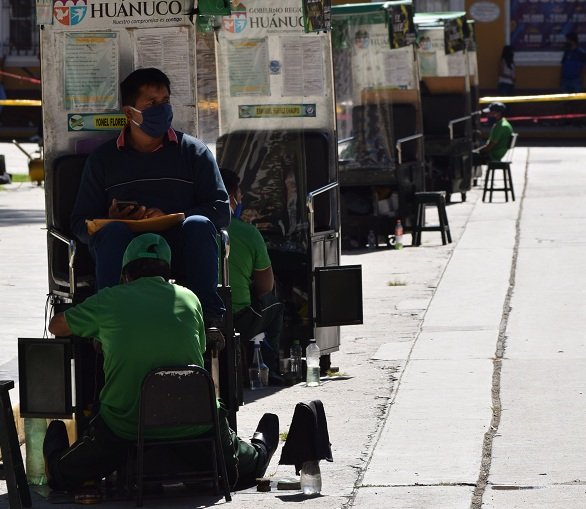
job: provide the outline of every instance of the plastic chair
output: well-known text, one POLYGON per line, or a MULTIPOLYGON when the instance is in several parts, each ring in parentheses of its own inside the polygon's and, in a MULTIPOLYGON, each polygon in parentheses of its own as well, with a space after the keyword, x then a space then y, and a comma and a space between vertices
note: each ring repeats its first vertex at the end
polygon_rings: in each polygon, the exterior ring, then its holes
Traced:
POLYGON ((512 161, 513 153, 518 135, 518 133, 512 133, 509 143, 509 149, 501 161, 491 161, 488 163, 485 177, 482 200, 484 203, 487 192, 489 195, 489 202, 492 202, 493 191, 503 191, 505 194, 505 201, 508 202, 508 193, 511 192, 512 201, 515 201, 515 197, 510 166, 512 161), (503 187, 497 188, 494 181, 496 170, 502 170, 503 174, 503 187))
POLYGON ((217 494, 221 480, 225 501, 231 501, 230 490, 220 437, 219 421, 213 381, 206 370, 195 365, 185 366, 157 368, 149 373, 144 379, 141 392, 136 458, 136 472, 137 488, 136 505, 140 508, 143 504, 143 490, 145 481, 161 482, 166 480, 179 481, 195 480, 200 481, 212 481, 217 494), (211 467, 207 470, 193 470, 171 474, 165 472, 144 474, 144 454, 146 449, 177 444, 186 445, 208 443, 211 449, 211 467), (146 440, 145 435, 150 428, 170 428, 184 425, 209 425, 212 429, 203 435, 174 439, 146 440))

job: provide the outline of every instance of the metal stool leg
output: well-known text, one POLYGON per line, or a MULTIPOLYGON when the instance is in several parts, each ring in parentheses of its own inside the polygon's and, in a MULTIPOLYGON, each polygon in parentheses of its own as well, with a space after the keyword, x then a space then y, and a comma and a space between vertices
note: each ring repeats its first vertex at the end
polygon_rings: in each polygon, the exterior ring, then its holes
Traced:
POLYGON ((440 207, 438 204, 438 216, 440 228, 441 237, 442 241, 442 245, 446 245, 447 244, 446 231, 446 227, 443 215, 440 207))
POLYGON ((447 211, 444 203, 442 206, 441 210, 443 214, 444 227, 445 229, 447 241, 448 243, 452 243, 452 239, 447 215, 447 211))
POLYGON ((417 209, 416 220, 414 226, 412 240, 412 246, 419 246, 421 243, 421 228, 424 222, 424 204, 418 202, 417 209))
POLYGON ((484 183, 484 187, 483 191, 482 200, 484 203, 488 189, 488 185, 491 172, 491 168, 488 164, 485 174, 484 183))
POLYGON ((449 224, 447 214, 445 201, 442 196, 439 200, 437 204, 438 210, 438 215, 440 224, 442 239, 442 244, 445 245, 452 242, 451 235, 449 228, 449 224))
POLYGON ((513 183, 512 179, 512 175, 510 167, 510 165, 507 165, 506 171, 508 178, 509 184, 509 188, 511 193, 512 201, 515 201, 515 196, 513 183))
POLYGON ((2 454, 2 478, 6 479, 9 503, 11 509, 19 509, 22 507, 32 507, 32 503, 29 489, 19 445, 10 398, 8 391, 14 387, 14 383, 11 379, 10 381, 0 381, 0 446, 2 454))

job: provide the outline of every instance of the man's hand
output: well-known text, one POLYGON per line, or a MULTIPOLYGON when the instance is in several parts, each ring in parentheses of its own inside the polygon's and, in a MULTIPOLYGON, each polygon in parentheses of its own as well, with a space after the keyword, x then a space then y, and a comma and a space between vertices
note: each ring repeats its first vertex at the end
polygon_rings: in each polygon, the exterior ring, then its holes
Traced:
POLYGON ((52 317, 48 327, 49 331, 57 337, 64 337, 71 336, 72 332, 69 327, 66 320, 63 312, 62 312, 52 317))
POLYGON ((164 212, 157 208, 150 208, 146 210, 144 214, 144 218, 154 218, 162 216, 166 215, 165 214, 164 212))
POLYGON ((134 220, 143 219, 147 210, 145 206, 139 206, 129 205, 124 207, 120 207, 118 200, 113 199, 108 212, 108 217, 111 219, 125 219, 134 220))

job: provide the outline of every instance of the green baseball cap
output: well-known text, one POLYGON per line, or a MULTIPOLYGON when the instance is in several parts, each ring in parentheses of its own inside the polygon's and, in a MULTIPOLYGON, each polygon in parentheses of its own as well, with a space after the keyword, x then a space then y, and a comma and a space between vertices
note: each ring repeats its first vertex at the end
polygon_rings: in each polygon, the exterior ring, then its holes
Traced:
POLYGON ((135 237, 129 244, 126 249, 123 257, 122 268, 126 267, 127 264, 138 259, 146 258, 151 259, 156 259, 164 261, 170 265, 171 261, 171 250, 166 240, 159 235, 152 233, 147 233, 135 237))

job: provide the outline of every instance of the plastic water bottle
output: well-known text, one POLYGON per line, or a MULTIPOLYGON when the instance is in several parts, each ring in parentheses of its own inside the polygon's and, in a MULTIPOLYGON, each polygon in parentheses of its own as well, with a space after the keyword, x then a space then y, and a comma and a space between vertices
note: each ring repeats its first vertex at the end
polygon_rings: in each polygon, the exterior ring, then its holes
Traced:
POLYGON ((314 461, 309 461, 303 462, 301 471, 300 484, 303 494, 307 495, 320 494, 322 485, 321 474, 319 464, 319 459, 314 461))
POLYGON ((371 249, 373 249, 377 247, 377 238, 375 233, 374 230, 369 230, 369 232, 367 238, 367 247, 371 249))
POLYGON ((264 333, 260 333, 251 340, 255 342, 253 356, 249 370, 250 390, 256 390, 268 386, 269 380, 269 369, 263 361, 260 347, 265 335, 264 333))
POLYGON ((32 485, 42 485, 46 484, 45 464, 43 454, 43 444, 47 426, 46 419, 36 418, 25 418, 24 422, 25 432, 26 471, 28 482, 32 485))
POLYGON ((309 344, 306 349, 306 358, 307 372, 306 381, 308 387, 312 387, 319 386, 320 382, 320 368, 319 364, 320 358, 320 349, 316 343, 315 339, 311 339, 309 344))
POLYGON ((402 249, 403 247, 403 227, 400 220, 397 220, 396 223, 394 231, 394 235, 395 239, 394 248, 397 249, 402 249))
POLYGON ((294 376, 294 380, 298 381, 302 378, 302 348, 299 340, 294 340, 290 348, 290 371, 294 376))

